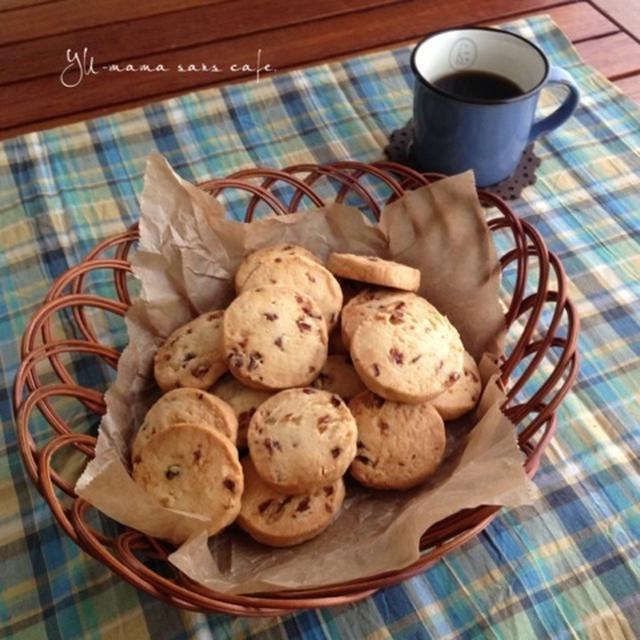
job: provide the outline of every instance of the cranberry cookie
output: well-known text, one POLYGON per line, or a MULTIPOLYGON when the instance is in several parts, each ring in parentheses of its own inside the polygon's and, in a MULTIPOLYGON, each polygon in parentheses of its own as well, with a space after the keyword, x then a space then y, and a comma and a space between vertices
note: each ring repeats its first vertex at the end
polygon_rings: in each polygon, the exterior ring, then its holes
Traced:
POLYGON ((211 536, 234 521, 240 510, 243 487, 243 475, 236 448, 227 438, 208 427, 197 424, 178 424, 167 428, 153 435, 140 451, 140 458, 133 463, 133 479, 162 506, 176 510, 205 516, 211 520, 207 528, 211 536))
POLYGON ((389 400, 411 403, 420 403, 435 397, 452 385, 461 375, 464 349, 458 333, 448 320, 429 304, 428 312, 418 313, 404 313, 400 316, 388 313, 379 313, 359 325, 352 338, 350 350, 355 369, 366 386, 371 390, 389 400))
POLYGON ((337 395, 307 387, 300 389, 289 389, 276 394, 260 406, 254 415, 249 426, 248 441, 250 455, 258 473, 264 482, 279 492, 294 495, 308 492, 334 482, 345 473, 356 453, 357 427, 346 403, 337 395))
POLYGON ((471 355, 465 351, 461 376, 445 391, 431 400, 430 402, 438 412, 444 420, 452 420, 460 417, 475 407, 482 391, 482 383, 478 367, 471 355))
POLYGON ((311 252, 302 246, 284 243, 275 245, 260 249, 244 257, 238 268, 235 277, 235 284, 237 292, 240 292, 246 280, 253 270, 263 261, 275 260, 277 262, 284 256, 296 255, 318 263, 319 259, 311 252))
POLYGON ((164 395, 149 409, 136 435, 132 445, 132 459, 136 460, 141 450, 153 435, 162 430, 177 423, 196 423, 214 429, 228 438, 235 444, 238 430, 238 422, 231 406, 221 399, 202 390, 186 388, 181 388, 170 391, 164 395))
POLYGON ((258 475, 250 458, 246 457, 242 461, 245 485, 241 508, 237 522, 249 535, 259 542, 276 547, 286 547, 296 545, 314 538, 326 529, 336 517, 344 500, 345 492, 344 483, 342 478, 308 493, 293 495, 282 494, 265 484, 258 475))
POLYGON ((330 329, 337 324, 338 319, 343 300, 342 290, 338 282, 329 271, 320 264, 298 255, 283 255, 263 260, 248 276, 241 288, 241 292, 258 287, 271 286, 281 286, 296 290, 313 298, 316 302, 330 329))
POLYGON ((206 389, 212 385, 227 369, 222 348, 222 324, 223 310, 216 310, 201 315, 173 332, 155 354, 154 363, 154 374, 159 387, 164 391, 179 387, 206 389))
POLYGON ((223 344, 226 361, 233 375, 245 385, 259 389, 281 389, 309 384, 314 380, 326 360, 328 339, 326 323, 316 303, 311 297, 289 288, 270 286, 246 291, 237 297, 225 311, 223 323, 223 344))
POLYGON ((410 405, 387 401, 368 390, 354 398, 349 405, 358 425, 357 454, 350 468, 353 477, 366 486, 378 489, 409 489, 422 483, 437 469, 443 457, 446 439, 443 420, 433 407, 428 403, 410 405))
POLYGON ((335 275, 354 280, 414 292, 418 290, 420 286, 421 275, 419 270, 400 263, 382 259, 376 256, 366 256, 343 253, 334 253, 329 256, 327 264, 328 269, 335 275))
POLYGON ((354 332, 363 321, 372 317, 378 313, 387 313, 393 315, 392 322, 400 321, 406 313, 412 312, 417 313, 428 313, 431 306, 425 299, 413 293, 406 292, 389 289, 366 289, 349 301, 342 310, 341 317, 341 336, 344 344, 349 348, 354 332))

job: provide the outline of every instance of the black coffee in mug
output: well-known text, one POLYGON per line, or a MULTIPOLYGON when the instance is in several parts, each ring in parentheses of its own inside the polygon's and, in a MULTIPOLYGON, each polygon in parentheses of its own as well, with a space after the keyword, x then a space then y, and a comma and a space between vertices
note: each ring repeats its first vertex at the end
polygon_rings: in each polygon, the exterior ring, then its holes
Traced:
POLYGON ((518 85, 508 78, 490 72, 471 70, 461 70, 443 76, 433 81, 433 85, 445 92, 463 99, 470 99, 496 101, 508 99, 523 95, 525 93, 518 85))

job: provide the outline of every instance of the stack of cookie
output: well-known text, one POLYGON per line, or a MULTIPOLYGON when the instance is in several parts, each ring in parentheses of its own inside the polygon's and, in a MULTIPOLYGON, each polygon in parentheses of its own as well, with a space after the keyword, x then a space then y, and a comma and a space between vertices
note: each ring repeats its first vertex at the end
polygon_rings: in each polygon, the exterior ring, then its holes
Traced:
POLYGON ((478 367, 464 349, 456 329, 430 303, 415 293, 420 287, 420 271, 372 256, 332 253, 325 267, 310 251, 295 245, 279 245, 254 252, 243 260, 234 278, 238 295, 226 310, 209 311, 174 332, 156 353, 154 371, 158 385, 165 395, 149 410, 132 446, 133 478, 162 505, 208 516, 212 535, 235 520, 256 540, 274 546, 289 546, 310 539, 328 527, 340 509, 345 495, 344 475, 348 470, 359 483, 378 489, 409 489, 425 481, 441 463, 445 442, 444 420, 455 419, 475 406, 481 390, 478 367), (249 453, 240 461, 238 452, 247 448, 249 453))

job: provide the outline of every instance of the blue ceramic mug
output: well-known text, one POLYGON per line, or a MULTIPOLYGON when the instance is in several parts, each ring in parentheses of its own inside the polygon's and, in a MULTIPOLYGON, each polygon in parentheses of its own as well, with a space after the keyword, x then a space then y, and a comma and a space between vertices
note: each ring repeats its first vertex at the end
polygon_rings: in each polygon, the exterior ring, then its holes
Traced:
POLYGON ((473 168, 478 186, 492 185, 506 178, 516 169, 525 147, 539 136, 557 128, 569 118, 578 105, 579 93, 575 83, 567 72, 550 64, 546 56, 536 45, 517 35, 494 29, 475 27, 440 31, 425 37, 414 49, 411 58, 411 66, 416 79, 414 99, 414 155, 421 170, 453 175, 473 168), (541 90, 550 83, 559 83, 569 90, 562 104, 549 116, 535 121, 535 111, 541 90), (492 93, 490 84, 476 85, 482 77, 508 83, 515 90, 511 93, 492 93), (460 92, 450 87, 460 78, 465 84, 460 92), (473 93, 474 81, 477 91, 473 93))

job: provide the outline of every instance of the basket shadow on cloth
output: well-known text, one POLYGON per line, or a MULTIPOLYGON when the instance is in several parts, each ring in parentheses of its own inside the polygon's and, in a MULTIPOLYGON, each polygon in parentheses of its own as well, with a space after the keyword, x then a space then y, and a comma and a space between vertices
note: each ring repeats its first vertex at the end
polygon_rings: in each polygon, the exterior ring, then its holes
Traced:
MULTIPOLYGON (((486 506, 464 510, 433 525, 421 538, 421 557, 401 570, 323 587, 265 594, 231 595, 212 591, 190 580, 166 560, 172 549, 164 543, 119 525, 106 528, 117 532, 109 536, 88 523, 101 521, 91 506, 73 493, 73 485, 53 468, 53 457, 70 448, 88 460, 94 456, 95 436, 75 432, 55 406, 54 398, 74 398, 96 419, 106 411, 102 391, 79 384, 68 360, 91 355, 115 371, 120 353, 112 346, 102 343, 89 317, 97 310, 123 316, 132 302, 128 287, 132 270, 127 256, 138 238, 137 225, 100 243, 77 265, 68 270, 53 284, 43 304, 30 321, 22 338, 20 367, 15 380, 13 401, 20 448, 26 469, 66 534, 81 548, 137 588, 165 602, 187 610, 251 616, 274 616, 302 609, 343 604, 366 598, 378 589, 414 576, 482 531, 498 513, 500 507, 486 506), (105 270, 111 275, 113 296, 85 293, 90 274, 105 270), (54 338, 54 319, 65 312, 81 339, 54 338), (46 442, 40 449, 32 432, 37 410, 47 426, 46 442), (43 369, 54 382, 42 382, 43 369)), ((499 252, 504 286, 509 285, 506 320, 510 338, 501 367, 501 377, 508 399, 502 411, 516 424, 519 444, 526 456, 525 470, 532 478, 556 426, 556 410, 576 379, 578 364, 576 345, 580 322, 567 294, 566 277, 559 261, 532 226, 516 216, 502 199, 479 189, 480 200, 487 207, 489 229, 509 247, 499 252)), ((298 165, 279 171, 259 168, 237 172, 225 179, 207 181, 199 186, 214 196, 230 189, 247 195, 245 220, 250 221, 260 205, 282 215, 298 210, 304 201, 323 207, 318 186, 332 186, 337 202, 358 198, 361 207, 377 218, 383 204, 443 176, 420 174, 406 167, 389 162, 372 163, 340 162, 327 165, 298 165), (375 194, 386 191, 383 200, 375 194), (286 190, 288 198, 277 195, 286 190)))

